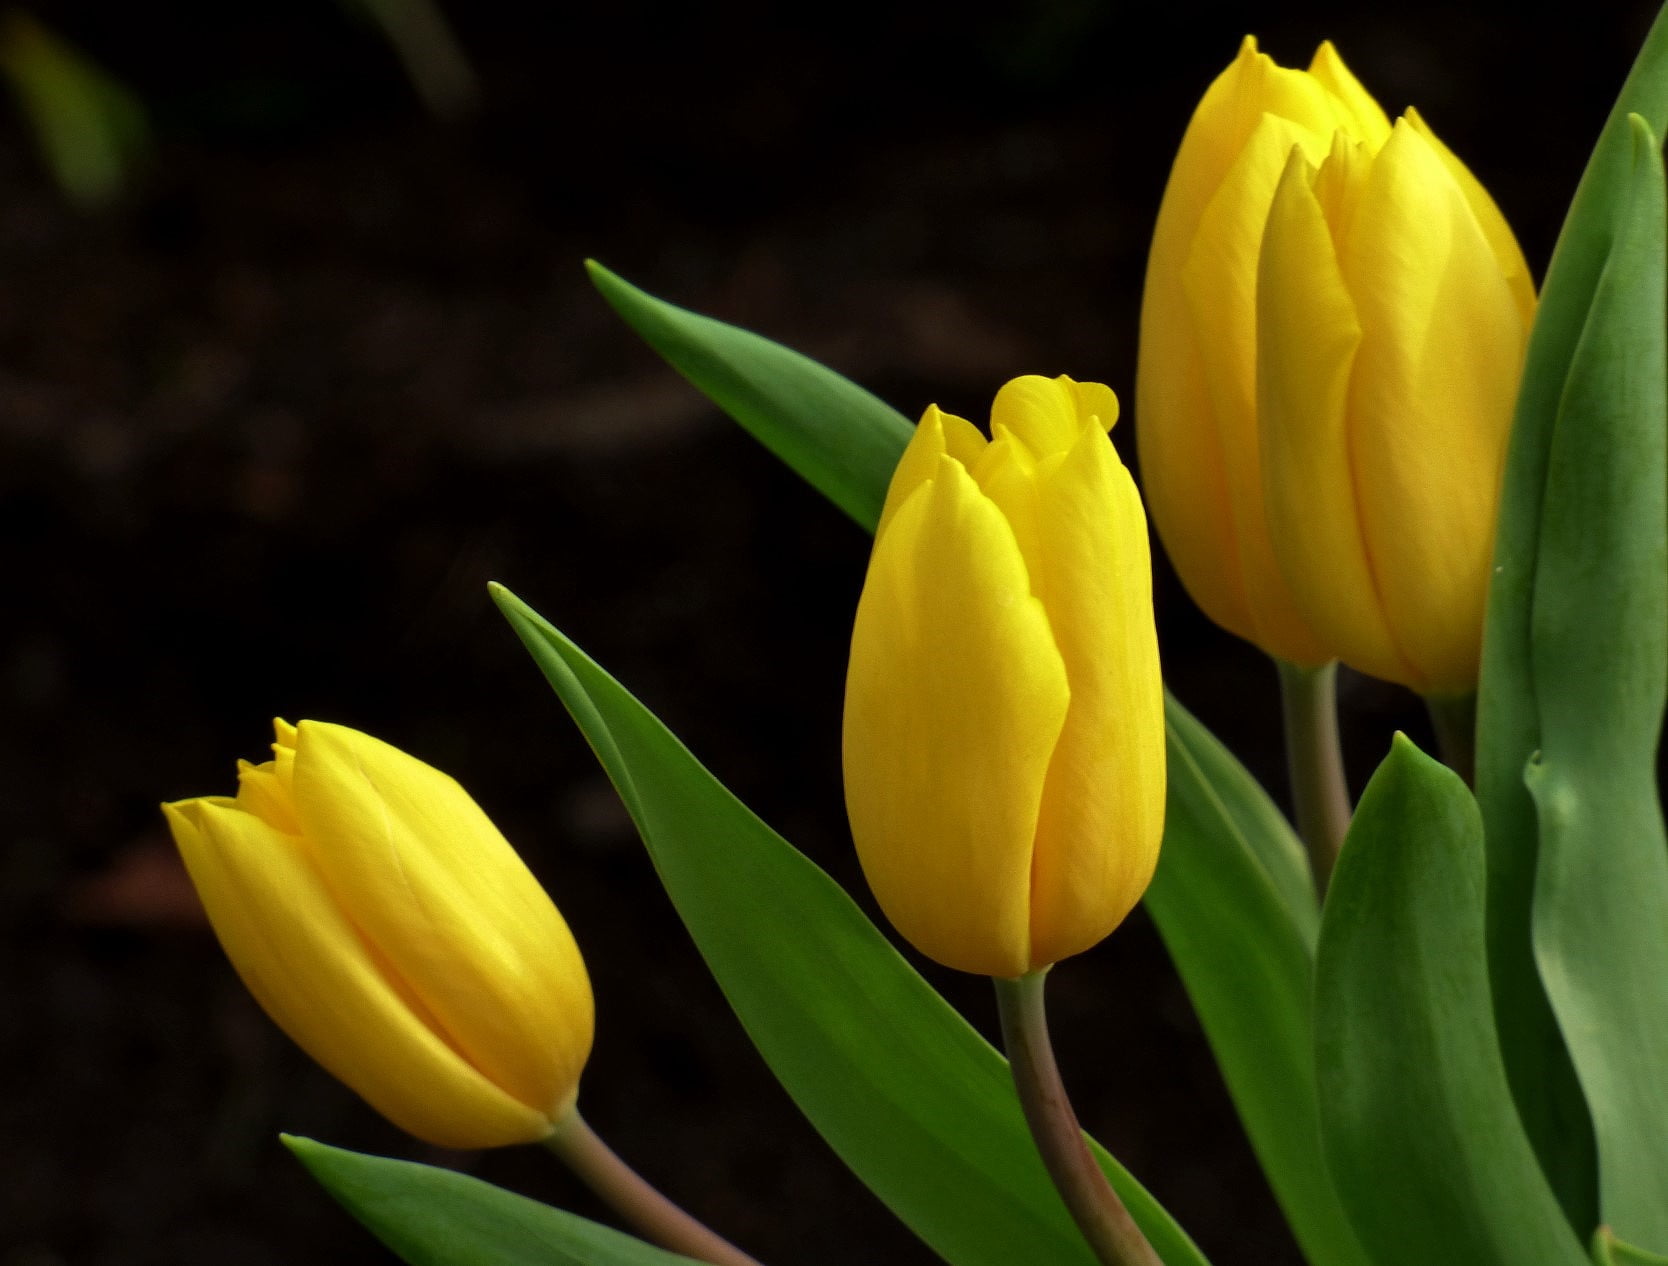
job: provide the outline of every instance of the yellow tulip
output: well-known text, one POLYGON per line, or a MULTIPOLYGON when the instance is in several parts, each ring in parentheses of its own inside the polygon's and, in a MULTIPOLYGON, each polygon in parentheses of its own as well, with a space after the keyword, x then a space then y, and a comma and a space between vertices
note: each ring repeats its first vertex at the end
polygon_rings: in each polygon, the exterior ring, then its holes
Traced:
POLYGON ((1143 477, 1156 526, 1190 594, 1213 620, 1287 662, 1313 666, 1334 658, 1429 693, 1453 693, 1473 686, 1494 509, 1513 395, 1534 303, 1533 286, 1510 230, 1479 184, 1412 111, 1394 126, 1326 43, 1306 71, 1278 67, 1248 37, 1234 63, 1213 83, 1194 114, 1172 170, 1153 239, 1143 306, 1137 404, 1143 477))
POLYGON ((431 1143, 458 1149, 542 1140, 572 1106, 593 1034, 593 1001, 583 961, 562 916, 497 829, 456 781, 405 753, 350 728, 308 720, 293 726, 277 721, 274 760, 257 766, 240 761, 238 796, 188 799, 163 806, 178 847, 226 953, 257 1001, 301 1047, 396 1125, 431 1143))
POLYGON ((1509 228, 1483 189, 1411 110, 1376 154, 1341 137, 1318 165, 1294 149, 1273 200, 1263 244, 1258 301, 1259 387, 1270 534, 1291 589, 1311 626, 1336 657, 1360 670, 1434 696, 1469 694, 1476 686, 1498 497, 1516 392, 1535 302, 1532 280, 1509 228))
POLYGON ((954 969, 1015 978, 1091 947, 1118 925, 1144 892, 1157 860, 1164 811, 1164 725, 1145 519, 1139 495, 1106 435, 1118 412, 1110 389, 1065 378, 1022 377, 1003 386, 992 407, 992 441, 963 419, 928 408, 893 477, 856 615, 847 685, 843 742, 847 806, 860 861, 880 906, 902 935, 924 954, 954 969))

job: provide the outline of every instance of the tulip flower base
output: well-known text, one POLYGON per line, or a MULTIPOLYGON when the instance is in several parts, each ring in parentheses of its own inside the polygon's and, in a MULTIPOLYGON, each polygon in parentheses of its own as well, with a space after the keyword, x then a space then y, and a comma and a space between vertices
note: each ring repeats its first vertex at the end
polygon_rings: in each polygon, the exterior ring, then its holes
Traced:
MULTIPOLYGON (((1147 275, 1135 425, 1157 533, 1205 613, 1280 660, 1301 841, 1264 788, 1162 686, 1143 499, 1112 441, 1118 398, 1092 381, 1031 374, 995 389, 988 433, 929 404, 916 427, 852 381, 759 335, 671 306, 592 264, 597 289, 656 350, 876 540, 853 622, 842 741, 847 808, 862 872, 895 935, 927 959, 923 976, 849 894, 745 807, 622 685, 505 588, 491 595, 614 783, 677 913, 765 1064, 840 1160, 948 1266, 1208 1266, 1181 1224, 1076 1123, 1041 1020, 1044 973, 1111 934, 1140 901, 1163 937, 1276 1199, 1311 1266, 1650 1266, 1668 1255, 1668 852, 1654 769, 1668 678, 1668 223, 1660 140, 1668 123, 1668 15, 1660 16, 1593 154, 1539 296, 1504 216, 1416 111, 1391 122, 1329 44, 1303 72, 1278 67, 1248 39, 1188 125, 1160 212, 1147 275), (1408 687, 1429 700, 1454 771, 1397 735, 1353 811, 1344 795, 1331 684, 1336 662, 1408 687), (939 970, 996 977, 1008 1063, 929 983, 939 970)), ((446 1171, 286 1140, 322 1184, 403 1259, 419 1266, 757 1264, 721 1232, 667 1202, 589 1131, 575 1109, 592 1037, 590 982, 566 923, 504 838, 455 781, 357 730, 278 721, 272 761, 240 766, 238 792, 167 805, 176 840, 232 963, 275 1022, 370 1104, 417 1137, 455 1148, 542 1142, 610 1202, 643 1240, 446 1171)))

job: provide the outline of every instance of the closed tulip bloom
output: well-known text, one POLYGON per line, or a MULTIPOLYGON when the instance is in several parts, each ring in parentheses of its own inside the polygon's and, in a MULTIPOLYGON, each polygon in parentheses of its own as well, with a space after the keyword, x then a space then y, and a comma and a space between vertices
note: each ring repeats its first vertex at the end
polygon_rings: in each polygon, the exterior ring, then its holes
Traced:
POLYGON ((582 958, 560 913, 497 829, 455 780, 385 743, 343 726, 305 721, 294 727, 278 720, 272 762, 240 765, 238 795, 186 800, 163 806, 182 857, 227 955, 264 1010, 309 1054, 395 1124, 426 1141, 457 1149, 542 1140, 573 1105, 592 1039, 593 1002, 582 958))
POLYGON ((1321 46, 1307 72, 1279 67, 1247 37, 1236 60, 1213 82, 1194 113, 1177 154, 1160 208, 1149 257, 1142 311, 1137 387, 1137 437, 1145 492, 1157 530, 1189 594, 1214 621, 1280 659, 1313 667, 1335 656, 1300 609, 1277 561, 1267 522, 1257 392, 1258 264, 1264 226, 1282 172, 1294 147, 1318 165, 1332 149, 1335 135, 1375 153, 1389 136, 1390 123, 1328 43, 1321 46))
POLYGON ((1291 151, 1272 204, 1262 250, 1258 307, 1260 400, 1270 536, 1303 616, 1333 654, 1351 666, 1435 697, 1475 690, 1498 499, 1514 402, 1536 300, 1531 280, 1513 234, 1483 188, 1411 110, 1377 150, 1340 134, 1318 163, 1302 148, 1291 151))
POLYGON ((1025 376, 1004 385, 993 404, 990 441, 963 419, 928 408, 892 479, 856 617, 847 684, 843 739, 846 799, 859 859, 880 906, 902 935, 924 954, 955 969, 999 977, 1022 976, 1092 946, 1115 928, 1142 895, 1156 866, 1164 808, 1164 722, 1145 519, 1138 493, 1106 434, 1118 414, 1115 396, 1101 385, 1025 376))

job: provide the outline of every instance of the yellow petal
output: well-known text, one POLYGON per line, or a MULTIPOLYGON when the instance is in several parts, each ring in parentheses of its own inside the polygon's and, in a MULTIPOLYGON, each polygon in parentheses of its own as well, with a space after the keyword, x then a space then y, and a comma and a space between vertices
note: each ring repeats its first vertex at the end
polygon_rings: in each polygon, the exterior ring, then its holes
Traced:
POLYGON ((240 760, 238 764, 239 787, 237 801, 240 808, 252 814, 276 830, 289 835, 299 835, 301 828, 295 816, 287 782, 278 776, 275 761, 257 765, 240 760))
POLYGON ((1399 681, 1410 671, 1391 638, 1365 544, 1356 496, 1347 413, 1351 378, 1362 333, 1337 260, 1322 202, 1311 187, 1309 165, 1294 151, 1273 202, 1264 239, 1258 300, 1260 414, 1269 528, 1278 559, 1306 617, 1330 648, 1361 670, 1399 681))
POLYGON ((1410 107, 1405 116, 1407 124, 1422 136, 1441 160, 1464 195, 1494 253, 1496 261, 1517 303, 1525 330, 1532 326, 1536 303, 1534 283, 1524 256, 1512 230, 1489 193, 1471 172, 1431 130, 1417 110, 1410 107))
POLYGON ((947 454, 971 469, 987 443, 976 427, 964 419, 941 411, 937 405, 929 405, 894 471, 876 531, 877 538, 885 531, 897 509, 917 487, 934 476, 940 457, 947 454))
POLYGON ((1522 311, 1468 200, 1441 157, 1417 130, 1403 121, 1379 155, 1341 263, 1364 332, 1351 390, 1351 439, 1364 536, 1395 641, 1416 672, 1403 682, 1425 693, 1460 693, 1474 688, 1499 482, 1526 334, 1522 311))
POLYGON ((1387 140, 1390 133, 1390 123, 1384 111, 1344 63, 1331 41, 1323 41, 1317 49, 1309 68, 1309 74, 1327 89, 1343 117, 1337 125, 1353 139, 1363 142, 1374 152, 1387 140))
MULTIPOLYGON (((1231 606, 1189 579, 1178 555, 1177 564, 1197 601, 1219 623, 1282 659, 1301 664, 1323 663, 1331 657, 1298 612, 1270 543, 1266 519, 1256 391, 1256 293, 1262 236, 1272 198, 1283 168, 1294 148, 1316 162, 1325 155, 1313 136, 1277 116, 1267 115, 1254 132, 1201 220, 1198 236, 1182 274, 1182 286, 1198 346, 1205 351, 1198 369, 1206 385, 1228 502, 1231 553, 1213 566, 1237 568, 1239 604, 1231 606)), ((1158 520, 1168 546, 1177 554, 1164 519, 1158 520)))
POLYGON ((1156 864, 1163 823, 1165 786, 1163 699, 1153 614, 1146 519, 1133 483, 1100 427, 1085 424, 1070 452, 1044 470, 1037 493, 1039 542, 1033 576, 1042 594, 1069 686, 1070 703, 1048 770, 1031 869, 1031 969, 1088 949, 1114 929, 1142 896, 1156 864))
POLYGON ((552 1114, 570 1100, 591 1044, 592 1000, 586 971, 566 924, 544 891, 484 813, 453 779, 395 748, 347 727, 307 721, 297 727, 294 802, 314 864, 337 902, 434 1015, 452 1044, 491 1081, 540 1114, 552 1114))
POLYGON ((1036 458, 1065 451, 1073 445, 1084 422, 1093 417, 1102 429, 1109 430, 1118 417, 1118 405, 1114 393, 1103 384, 1077 382, 1064 375, 1052 379, 1034 374, 1011 379, 997 393, 991 411, 992 434, 1003 429, 1018 437, 1036 458))
POLYGON ((1013 977, 1029 969, 1029 875, 1033 839, 1047 765, 1067 709, 1069 687, 1041 604, 1034 596, 1011 528, 959 463, 943 457, 934 478, 911 493, 874 549, 854 628, 842 740, 848 813, 863 869, 880 905, 899 932, 922 952, 948 966, 979 974, 1013 977))
POLYGON ((310 1055, 402 1129, 443 1147, 472 1148, 534 1141, 550 1133, 551 1120, 495 1087, 409 1008, 308 863, 298 840, 275 831, 222 797, 164 805, 179 850, 229 959, 264 1010, 310 1055))

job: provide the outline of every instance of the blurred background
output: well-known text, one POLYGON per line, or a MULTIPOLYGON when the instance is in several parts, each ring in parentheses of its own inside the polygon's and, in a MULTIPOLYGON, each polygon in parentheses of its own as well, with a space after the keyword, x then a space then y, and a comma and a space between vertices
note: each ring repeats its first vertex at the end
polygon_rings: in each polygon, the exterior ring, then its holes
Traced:
MULTIPOLYGON (((119 5, 87 1, 10 9, 0 22, 0 546, 0 939, 0 1266, 389 1261, 276 1144, 277 1131, 453 1166, 598 1217, 606 1214, 542 1152, 440 1153, 397 1134, 297 1052, 247 998, 203 923, 156 812, 159 800, 232 790, 235 758, 263 759, 272 715, 342 720, 456 774, 515 840, 568 916, 595 977, 600 1027, 583 1097, 589 1120, 652 1180, 763 1259, 785 1264, 928 1262, 930 1256, 838 1163, 769 1077, 704 971, 599 768, 483 592, 501 579, 572 635, 665 719, 732 789, 869 904, 845 837, 837 751, 844 648, 868 540, 639 345, 587 285, 580 261, 592 255, 656 294, 764 332, 838 367, 913 417, 929 402, 981 419, 998 384, 1023 371, 1105 380, 1129 402, 1145 243, 1172 154, 1195 100, 1249 30, 1283 63, 1302 63, 1327 36, 1392 113, 1413 102, 1498 197, 1539 276, 1588 149, 1651 16, 1650 3, 1128 4, 1079 0, 1010 4, 679 2, 425 4, 404 0, 119 5)), ((1223 1264, 1298 1262, 1157 937, 1139 913, 1110 942, 1057 970, 1051 994, 1062 1063, 1084 1119, 1223 1264)), ((1280 793, 1276 682, 1266 661, 1204 623, 1166 572, 1158 611, 1170 685, 1280 793)), ((1396 726, 1427 733, 1408 695, 1346 674, 1344 696, 1353 779, 1363 782, 1396 726)), ((987 1034, 995 1016, 987 984, 923 968, 987 1034)))

